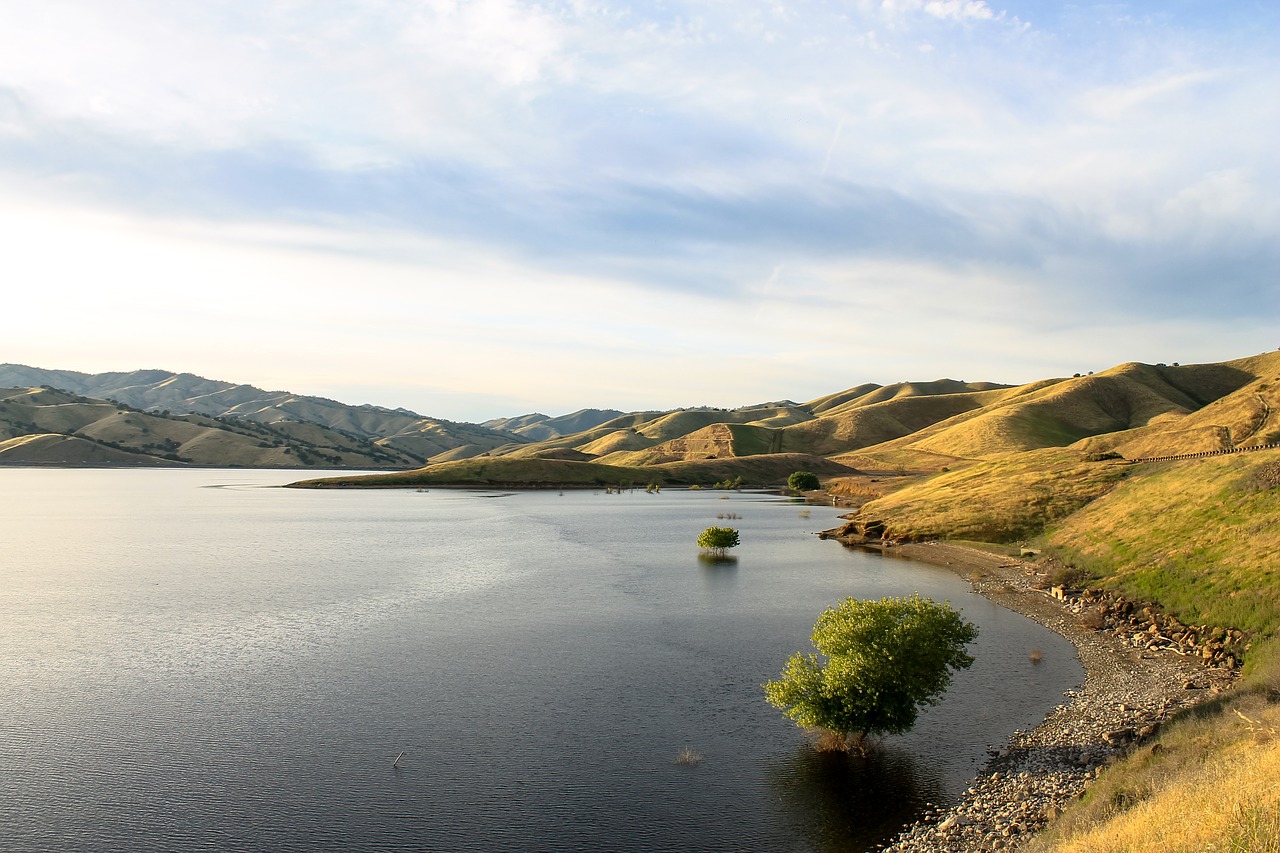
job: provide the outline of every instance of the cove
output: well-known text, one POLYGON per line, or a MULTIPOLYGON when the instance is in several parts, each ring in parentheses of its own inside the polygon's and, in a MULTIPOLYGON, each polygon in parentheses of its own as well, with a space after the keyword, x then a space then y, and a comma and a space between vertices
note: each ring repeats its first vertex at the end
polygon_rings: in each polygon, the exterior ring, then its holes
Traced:
POLYGON ((953 798, 1010 731, 1035 725, 1084 676, 1069 643, 1029 620, 989 603, 948 570, 841 548, 812 534, 835 525, 836 509, 798 505, 771 495, 730 492, 636 492, 308 491, 271 488, 297 478, 297 472, 190 470, 52 470, 0 469, 5 557, 0 569, 0 673, 7 687, 0 701, 0 837, 17 850, 179 850, 863 850, 891 836, 925 806, 953 798), (806 640, 820 611, 842 597, 913 593, 949 600, 981 628, 973 664, 910 733, 865 762, 815 753, 792 723, 764 702, 761 687, 806 640), (736 562, 708 565, 697 560, 696 534, 714 523, 742 531, 736 562), (685 747, 702 757, 696 765, 675 762, 685 747))

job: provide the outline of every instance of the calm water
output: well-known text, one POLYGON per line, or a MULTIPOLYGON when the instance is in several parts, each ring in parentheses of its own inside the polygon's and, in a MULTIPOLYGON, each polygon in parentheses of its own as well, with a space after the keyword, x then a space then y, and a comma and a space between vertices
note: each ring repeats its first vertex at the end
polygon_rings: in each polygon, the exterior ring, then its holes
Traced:
POLYGON ((428 850, 435 851, 674 850, 863 851, 895 831, 923 806, 958 794, 992 745, 1042 718, 1083 675, 1068 643, 1038 625, 986 602, 948 571, 843 549, 811 534, 834 524, 835 509, 801 507, 769 496, 707 492, 662 493, 311 492, 265 488, 297 477, 287 472, 0 470, 0 848, 18 850, 428 850), (913 731, 867 762, 815 754, 796 727, 763 701, 760 685, 806 642, 818 613, 842 597, 913 593, 952 600, 981 630, 973 665, 913 731), (736 565, 699 563, 694 538, 716 522, 742 530, 736 565), (686 745, 704 758, 696 767, 674 763, 686 745), (1043 664, 1029 664, 1031 648, 1043 650, 1043 664))

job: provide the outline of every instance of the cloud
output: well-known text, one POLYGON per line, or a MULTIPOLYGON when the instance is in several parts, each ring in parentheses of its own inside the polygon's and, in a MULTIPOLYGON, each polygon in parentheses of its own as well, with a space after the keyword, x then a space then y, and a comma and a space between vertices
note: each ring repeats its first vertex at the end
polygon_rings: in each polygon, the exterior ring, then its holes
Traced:
POLYGON ((924 4, 924 11, 928 14, 939 19, 962 20, 991 20, 997 16, 989 6, 981 0, 931 0, 924 4))
MULTIPOLYGON (((981 330, 983 351, 1010 356, 1035 346, 1034 334, 997 344, 999 329, 1022 324, 1080 330, 1091 322, 1167 329, 1194 315, 1211 331, 1276 306, 1280 173, 1272 151, 1280 130, 1273 37, 1234 13, 1190 18, 1176 8, 1134 19, 1111 7, 1035 5, 1033 26, 1020 5, 947 0, 766 5, 410 0, 180 4, 127 0, 105 6, 65 1, 9 5, 0 39, 0 205, 49 211, 47 244, 82 245, 137 270, 136 293, 155 322, 131 329, 165 328, 159 296, 185 251, 199 269, 220 269, 275 306, 306 303, 310 280, 327 299, 343 291, 326 268, 340 269, 408 317, 447 317, 419 347, 411 324, 376 313, 309 311, 299 324, 329 324, 362 347, 385 347, 407 363, 465 347, 477 366, 492 360, 469 343, 491 322, 509 358, 527 346, 550 377, 598 347, 601 377, 620 362, 653 395, 667 379, 636 365, 652 340, 670 347, 671 358, 708 356, 696 322, 671 322, 673 312, 726 317, 751 333, 751 375, 774 376, 832 348, 753 343, 803 333, 803 314, 836 305, 819 325, 837 338, 838 317, 879 317, 895 305, 939 311, 981 330), (103 214, 127 223, 129 254, 110 255, 79 217, 103 214), (472 310, 454 293, 483 296, 488 312, 472 310), (787 318, 783 335, 770 335, 766 318, 787 318)), ((940 319, 902 332, 922 363, 958 350, 940 319)), ((841 341, 839 352, 870 358, 895 339, 882 331, 841 341)), ((457 394, 480 374, 457 366, 458 378, 431 386, 457 394)))

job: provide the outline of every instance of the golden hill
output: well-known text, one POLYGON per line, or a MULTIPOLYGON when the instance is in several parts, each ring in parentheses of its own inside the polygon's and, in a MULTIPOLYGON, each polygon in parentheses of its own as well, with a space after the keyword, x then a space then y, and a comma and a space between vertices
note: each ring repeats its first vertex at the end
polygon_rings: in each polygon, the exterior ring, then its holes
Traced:
MULTIPOLYGON (((285 430, 287 424, 308 423, 367 442, 377 442, 383 450, 372 454, 387 459, 402 458, 405 465, 421 464, 431 457, 464 446, 475 447, 475 455, 509 443, 524 443, 522 436, 473 424, 459 424, 423 416, 406 409, 390 409, 366 404, 355 406, 320 397, 265 390, 248 385, 207 379, 193 374, 154 370, 93 374, 61 370, 49 370, 14 364, 0 364, 0 387, 60 389, 83 398, 112 402, 152 414, 201 415, 214 418, 230 418, 239 423, 254 422, 285 430)), ((325 437, 320 443, 333 443, 325 437)))
POLYGON ((368 468, 405 467, 416 459, 313 423, 281 422, 272 425, 238 419, 217 419, 195 414, 177 416, 139 411, 128 406, 43 388, 0 390, 0 464, 64 464, 69 465, 184 464, 255 467, 345 467, 368 468))
POLYGON ((1039 449, 1074 447, 1085 453, 1115 452, 1130 458, 1211 451, 1279 440, 1280 358, 1269 353, 1222 363, 1184 366, 1127 363, 1095 375, 1047 379, 1021 386, 953 380, 860 385, 801 404, 784 401, 730 409, 701 408, 620 414, 612 410, 586 409, 554 419, 538 413, 489 423, 506 425, 510 431, 427 418, 407 410, 359 406, 161 371, 92 375, 0 364, 0 378, 47 378, 73 386, 70 393, 24 387, 11 391, 0 412, 0 439, 43 434, 70 435, 147 457, 215 465, 381 467, 415 468, 422 465, 501 457, 602 463, 630 467, 796 453, 850 467, 938 471, 1039 449), (95 387, 118 397, 119 404, 80 395, 76 387, 95 387), (180 415, 158 408, 165 405, 186 407, 180 415), (63 393, 64 400, 35 395, 63 393))
POLYGON ((85 439, 59 434, 30 434, 0 441, 0 462, 10 465, 31 466, 43 465, 105 467, 170 465, 179 464, 149 455, 123 451, 85 439))

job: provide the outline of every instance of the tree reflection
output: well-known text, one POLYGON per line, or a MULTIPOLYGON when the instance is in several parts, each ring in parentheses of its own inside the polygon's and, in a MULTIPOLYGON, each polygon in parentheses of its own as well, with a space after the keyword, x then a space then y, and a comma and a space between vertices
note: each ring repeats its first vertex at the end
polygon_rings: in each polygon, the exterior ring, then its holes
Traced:
POLYGON ((917 818, 930 803, 937 803, 944 794, 938 778, 917 765, 911 754, 892 748, 879 748, 866 757, 818 750, 806 745, 791 757, 768 768, 769 782, 783 811, 779 818, 807 841, 806 849, 823 853, 860 853, 893 837, 903 827, 917 818))

